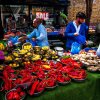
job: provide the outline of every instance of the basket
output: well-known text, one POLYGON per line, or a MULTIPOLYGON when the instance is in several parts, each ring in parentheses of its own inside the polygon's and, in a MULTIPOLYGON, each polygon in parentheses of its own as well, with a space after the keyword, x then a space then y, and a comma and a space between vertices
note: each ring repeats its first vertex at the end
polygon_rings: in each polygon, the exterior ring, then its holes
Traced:
POLYGON ((33 49, 32 46, 33 45, 29 42, 26 43, 25 42, 22 46, 22 49, 25 49, 29 51, 33 49), (25 46, 29 46, 29 49, 28 47, 26 48, 25 46))

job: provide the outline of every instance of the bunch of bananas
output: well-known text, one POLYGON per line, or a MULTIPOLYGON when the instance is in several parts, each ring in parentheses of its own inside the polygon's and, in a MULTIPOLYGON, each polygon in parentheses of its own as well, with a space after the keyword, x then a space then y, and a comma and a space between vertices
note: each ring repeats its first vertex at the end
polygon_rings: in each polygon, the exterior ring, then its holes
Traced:
POLYGON ((32 58, 33 61, 39 60, 41 57, 40 55, 34 55, 32 58))
POLYGON ((19 56, 18 52, 14 51, 13 54, 15 57, 19 57, 19 56))
POLYGON ((28 51, 29 50, 23 49, 21 50, 19 50, 19 54, 26 54, 28 51))
POLYGON ((10 56, 5 56, 5 61, 12 61, 14 59, 10 56))
POLYGON ((4 50, 5 48, 6 47, 2 44, 4 43, 0 43, 0 50, 4 50))
POLYGON ((49 50, 49 47, 48 46, 44 46, 43 48, 42 46, 42 50, 49 50))

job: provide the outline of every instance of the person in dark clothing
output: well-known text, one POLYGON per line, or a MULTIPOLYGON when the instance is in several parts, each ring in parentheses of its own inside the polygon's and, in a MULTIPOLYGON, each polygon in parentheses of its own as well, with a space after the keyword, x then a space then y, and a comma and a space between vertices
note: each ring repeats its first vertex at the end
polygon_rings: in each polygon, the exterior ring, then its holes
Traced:
POLYGON ((100 44, 100 23, 99 24, 98 23, 96 27, 95 38, 94 42, 96 45, 100 44))

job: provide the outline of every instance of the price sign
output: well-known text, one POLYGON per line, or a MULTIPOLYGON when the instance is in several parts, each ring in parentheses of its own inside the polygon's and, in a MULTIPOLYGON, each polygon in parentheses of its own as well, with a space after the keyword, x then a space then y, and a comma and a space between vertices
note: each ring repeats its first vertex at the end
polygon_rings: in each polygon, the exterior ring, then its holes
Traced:
POLYGON ((47 12, 36 12, 36 18, 40 18, 44 20, 48 20, 49 18, 49 13, 47 12))

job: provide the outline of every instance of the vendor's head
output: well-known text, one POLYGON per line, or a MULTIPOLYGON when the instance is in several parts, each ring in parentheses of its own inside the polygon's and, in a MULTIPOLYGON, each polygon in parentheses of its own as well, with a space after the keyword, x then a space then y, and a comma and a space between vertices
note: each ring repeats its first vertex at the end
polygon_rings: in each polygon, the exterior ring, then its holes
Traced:
POLYGON ((35 28, 39 26, 38 25, 42 23, 42 20, 39 18, 35 18, 33 21, 33 25, 35 28))
POLYGON ((8 17, 11 21, 13 17, 12 16, 12 15, 9 15, 8 17))
POLYGON ((81 24, 85 22, 86 16, 83 12, 78 12, 76 15, 76 19, 79 24, 81 24))

